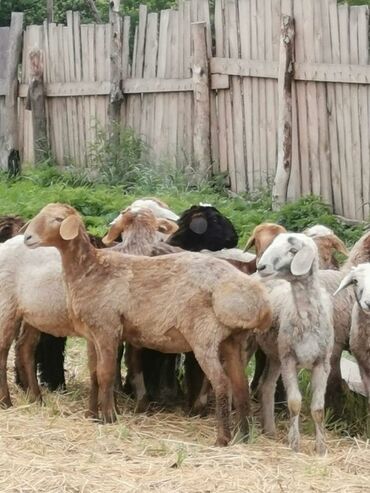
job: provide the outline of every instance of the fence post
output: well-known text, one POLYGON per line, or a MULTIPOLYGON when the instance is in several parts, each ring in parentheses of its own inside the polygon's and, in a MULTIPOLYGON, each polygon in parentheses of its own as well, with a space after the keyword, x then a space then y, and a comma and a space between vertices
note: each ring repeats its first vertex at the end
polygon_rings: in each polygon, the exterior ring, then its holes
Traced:
POLYGON ((197 22, 192 24, 193 62, 192 73, 194 89, 194 119, 193 132, 194 162, 197 167, 194 178, 197 183, 209 176, 211 167, 210 132, 210 96, 209 73, 207 51, 206 26, 206 22, 197 22))
POLYGON ((276 172, 272 192, 272 203, 274 211, 287 201, 287 192, 291 170, 292 152, 292 84, 294 72, 294 37, 295 33, 294 26, 294 19, 288 15, 283 15, 281 25, 280 52, 279 63, 278 86, 278 99, 279 103, 278 116, 278 156, 276 172))
POLYGON ((35 163, 41 162, 48 157, 48 147, 47 130, 45 104, 45 91, 43 77, 43 54, 41 50, 36 48, 29 52, 30 64, 30 80, 26 104, 26 109, 32 111, 33 136, 35 163))
POLYGON ((8 55, 7 71, 6 76, 6 82, 7 94, 5 98, 7 129, 6 142, 5 146, 7 157, 7 164, 9 173, 13 175, 20 171, 20 158, 18 136, 18 71, 18 66, 21 56, 23 25, 23 13, 12 13, 11 18, 8 55))
POLYGON ((111 28, 111 86, 109 108, 109 115, 110 131, 112 135, 114 131, 114 126, 120 122, 120 113, 121 103, 123 96, 121 89, 122 57, 122 26, 121 17, 119 13, 120 4, 120 0, 112 0, 110 3, 109 17, 111 28))

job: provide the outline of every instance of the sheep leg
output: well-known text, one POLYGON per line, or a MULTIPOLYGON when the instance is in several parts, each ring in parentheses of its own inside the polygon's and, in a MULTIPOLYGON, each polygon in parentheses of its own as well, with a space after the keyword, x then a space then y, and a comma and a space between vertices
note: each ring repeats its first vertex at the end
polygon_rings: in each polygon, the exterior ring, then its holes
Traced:
MULTIPOLYGON (((203 417, 207 415, 208 393, 209 395, 211 385, 209 380, 204 374, 200 368, 201 376, 201 387, 199 393, 194 402, 190 410, 190 415, 198 415, 203 417)), ((197 366, 199 366, 198 364, 197 362, 197 366)))
MULTIPOLYGON (((97 377, 99 392, 99 400, 101 409, 102 419, 104 423, 112 423, 116 421, 116 414, 117 416, 114 388, 116 369, 116 362, 118 346, 118 342, 113 346, 107 347, 106 341, 102 340, 102 344, 98 342, 96 349, 97 353, 97 377)), ((112 340, 112 336, 108 337, 112 340)))
POLYGON ((135 395, 136 399, 136 403, 135 412, 138 413, 144 412, 149 406, 149 399, 147 394, 145 385, 144 381, 143 366, 142 364, 143 360, 143 349, 136 348, 130 344, 127 344, 126 349, 126 355, 125 355, 127 367, 130 371, 130 382, 134 390, 135 395))
POLYGON ((281 372, 281 368, 280 361, 276 359, 270 358, 266 360, 266 366, 264 374, 262 376, 262 382, 260 388, 260 394, 261 404, 263 432, 270 437, 276 437, 276 429, 274 416, 275 398, 274 400, 275 394, 276 384, 281 372))
POLYGON ((296 360, 290 356, 281 360, 281 367, 283 380, 287 395, 288 406, 290 414, 290 427, 288 437, 290 447, 297 453, 299 450, 300 437, 299 428, 299 415, 301 408, 301 404, 302 398, 299 390, 296 364, 296 360))
POLYGON ((22 329, 22 331, 16 342, 15 350, 16 360, 16 367, 18 371, 20 379, 29 396, 30 402, 41 401, 41 395, 36 373, 35 356, 36 348, 39 342, 40 337, 40 333, 37 329, 24 322, 22 329))
POLYGON ((7 379, 7 362, 9 350, 12 343, 15 338, 17 329, 19 326, 11 313, 6 313, 5 308, 1 307, 0 308, 3 308, 2 314, 0 311, 1 320, 0 321, 1 332, 0 343, 0 407, 7 408, 12 406, 7 379))
POLYGON ((263 374, 267 359, 265 354, 257 345, 257 349, 255 352, 255 347, 249 349, 248 353, 252 353, 249 358, 253 355, 253 351, 255 355, 255 368, 253 378, 251 384, 251 390, 254 394, 257 391, 261 380, 263 378, 263 374))
POLYGON ((121 363, 123 355, 124 350, 124 346, 123 343, 120 343, 118 350, 116 363, 116 367, 115 388, 115 392, 118 393, 124 393, 124 388, 122 383, 121 368, 121 363))
POLYGON ((224 341, 221 347, 221 352, 224 362, 226 373, 230 380, 232 389, 234 403, 238 418, 238 427, 244 438, 247 438, 249 434, 249 429, 248 416, 250 416, 250 400, 248 380, 247 376, 244 373, 244 368, 241 353, 241 342, 239 338, 235 337, 230 337, 224 341))
POLYGON ((315 444, 316 452, 320 455, 324 455, 326 451, 324 424, 324 414, 325 394, 329 371, 329 360, 327 364, 323 363, 316 364, 312 369, 311 382, 312 390, 311 413, 313 419, 315 423, 316 437, 316 446, 315 444))
POLYGON ((341 406, 343 398, 343 394, 342 389, 343 388, 340 364, 341 357, 343 349, 343 345, 335 340, 330 362, 330 367, 331 367, 327 384, 325 399, 325 406, 333 409, 336 415, 341 416, 341 406))
POLYGON ((65 390, 66 386, 64 368, 64 355, 67 338, 65 337, 56 337, 46 333, 42 333, 36 350, 36 361, 39 371, 39 376, 41 385, 46 386, 50 391, 54 391, 58 389, 65 390))
POLYGON ((185 354, 185 378, 187 393, 189 412, 192 415, 196 415, 205 416, 207 413, 207 406, 209 385, 210 385, 208 380, 205 376, 196 359, 194 353, 190 352, 185 354))
POLYGON ((358 363, 361 377, 365 390, 368 401, 368 405, 369 423, 370 421, 370 369, 366 364, 366 366, 357 358, 358 363))
POLYGON ((218 348, 215 348, 211 341, 207 341, 204 347, 197 346, 192 348, 196 358, 200 366, 210 381, 215 393, 216 401, 216 410, 217 432, 216 446, 226 446, 231 439, 230 424, 230 406, 229 393, 230 385, 229 380, 224 371, 218 355, 218 348))
POLYGON ((90 388, 88 409, 86 413, 86 417, 96 420, 98 419, 98 393, 99 389, 97 375, 97 357, 95 347, 93 341, 88 341, 87 345, 88 359, 88 364, 90 376, 90 388))

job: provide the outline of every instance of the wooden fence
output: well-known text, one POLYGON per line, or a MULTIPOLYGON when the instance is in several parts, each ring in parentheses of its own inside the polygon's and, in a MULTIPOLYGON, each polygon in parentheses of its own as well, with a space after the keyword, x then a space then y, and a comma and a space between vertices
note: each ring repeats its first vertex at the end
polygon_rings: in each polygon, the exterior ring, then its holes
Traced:
MULTIPOLYGON (((147 141, 155 158, 169 160, 183 169, 199 168, 203 174, 211 162, 214 170, 228 173, 232 190, 239 192, 252 190, 273 180, 279 158, 290 173, 288 198, 310 193, 321 195, 337 213, 353 219, 368 218, 370 209, 370 78, 369 53, 369 11, 367 7, 338 6, 336 0, 216 0, 214 11, 210 12, 207 0, 180 0, 178 9, 152 13, 141 5, 138 26, 132 26, 128 16, 117 23, 88 25, 80 24, 79 13, 67 13, 67 26, 51 24, 27 27, 23 36, 22 72, 19 90, 19 144, 22 160, 32 162, 35 154, 31 114, 25 105, 30 75, 29 51, 36 46, 43 52, 48 140, 53 153, 60 164, 72 162, 80 166, 87 166, 89 149, 96 138, 97 127, 107 129, 111 120, 109 110, 112 100, 119 103, 121 124, 132 128, 147 141), (284 71, 291 70, 291 115, 283 100, 284 69, 281 47, 284 43, 281 33, 281 21, 283 13, 294 19, 294 58, 284 71), (289 127, 289 117, 291 125, 291 156, 282 135, 289 127), (119 70, 122 95, 111 93, 119 70)), ((1 153, 5 124, 3 103, 6 87, 0 79, 0 166, 7 166, 1 153)), ((0 63, 3 63, 7 32, 7 28, 0 30, 0 63)))

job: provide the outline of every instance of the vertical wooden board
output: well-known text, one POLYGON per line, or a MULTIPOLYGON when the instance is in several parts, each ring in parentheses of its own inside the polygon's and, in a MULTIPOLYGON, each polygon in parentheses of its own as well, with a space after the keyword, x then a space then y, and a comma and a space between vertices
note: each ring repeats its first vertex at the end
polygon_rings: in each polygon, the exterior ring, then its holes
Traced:
MULTIPOLYGON (((78 141, 79 145, 78 150, 79 162, 81 166, 86 166, 86 152, 85 154, 86 144, 85 123, 84 98, 80 97, 76 97, 76 106, 78 125, 78 141)), ((75 62, 75 77, 77 82, 82 80, 81 48, 80 16, 79 12, 73 12, 73 42, 75 62)))
MULTIPOLYGON (((73 97, 65 97, 65 104, 67 125, 68 143, 68 147, 65 151, 65 157, 68 163, 71 164, 70 161, 75 159, 75 155, 74 132, 73 124, 74 118, 73 119, 72 101, 73 97)), ((68 41, 70 27, 66 26, 68 27, 63 27, 62 35, 63 43, 62 50, 63 48, 63 57, 60 62, 64 64, 64 82, 71 82, 70 66, 71 58, 71 54, 69 50, 69 39, 68 41)))
MULTIPOLYGON (((178 11, 172 9, 170 12, 168 37, 169 47, 167 51, 167 58, 166 77, 175 79, 179 77, 178 57, 179 49, 178 22, 178 11)), ((169 141, 168 142, 168 153, 171 163, 177 164, 177 137, 178 131, 177 127, 178 101, 178 93, 168 93, 168 104, 169 110, 167 113, 167 120, 169 141)))
MULTIPOLYGON (((316 86, 318 125, 318 165, 320 173, 321 189, 321 196, 325 202, 331 205, 333 204, 333 194, 331 176, 331 163, 329 153, 329 141, 327 101, 327 92, 325 83, 318 82, 316 86)), ((314 32, 314 56, 315 62, 319 63, 324 61, 324 55, 330 46, 330 32, 328 32, 328 16, 324 8, 329 3, 325 0, 322 2, 314 2, 313 6, 314 32)))
MULTIPOLYGON (((266 97, 266 79, 260 77, 258 81, 259 101, 260 106, 259 111, 259 129, 260 151, 260 170, 259 185, 265 185, 266 183, 268 172, 267 149, 267 120, 266 97)), ((265 60, 265 31, 266 27, 265 10, 265 0, 258 0, 257 5, 257 58, 262 61, 265 60)))
MULTIPOLYGON (((88 80, 92 82, 96 80, 95 53, 95 26, 96 25, 92 24, 88 26, 87 32, 88 34, 88 69, 89 73, 88 80)), ((91 145, 96 141, 97 122, 96 113, 96 96, 89 96, 90 112, 90 130, 91 138, 90 147, 88 144, 86 151, 88 155, 91 149, 91 145)))
MULTIPOLYGON (((352 168, 354 176, 354 187, 356 214, 356 219, 363 219, 362 176, 361 149, 360 133, 359 100, 359 86, 356 84, 350 84, 351 100, 351 117, 352 139, 352 168)), ((350 39, 350 64, 359 64, 358 27, 358 7, 350 7, 350 23, 349 27, 350 39)))
MULTIPOLYGON (((225 96, 226 91, 231 89, 226 90, 219 90, 217 94, 217 119, 218 137, 219 159, 219 169, 221 173, 226 173, 228 170, 228 156, 226 132, 226 119, 225 96)), ((216 0, 215 7, 215 34, 216 56, 219 57, 224 57, 224 17, 223 0, 216 0)))
MULTIPOLYGON (((338 135, 336 121, 336 92, 334 83, 327 83, 323 86, 326 90, 326 102, 325 107, 321 102, 320 110, 320 114, 325 113, 327 121, 327 133, 328 145, 323 150, 320 145, 320 161, 324 150, 328 156, 328 164, 324 161, 325 165, 330 167, 329 180, 331 190, 334 213, 343 214, 343 205, 342 194, 341 175, 338 142, 338 135)), ((333 52, 332 45, 334 41, 332 38, 330 18, 330 9, 333 3, 336 10, 336 0, 327 0, 321 4, 322 32, 323 32, 322 41, 322 61, 326 63, 332 63, 333 59, 333 52)), ((319 138, 321 144, 323 140, 320 132, 319 138)))
MULTIPOLYGON (((102 24, 95 24, 95 54, 96 76, 96 81, 103 81, 107 80, 105 72, 105 26, 102 24)), ((96 113, 97 125, 98 131, 105 131, 106 127, 106 102, 107 96, 96 96, 96 113)))
MULTIPOLYGON (((334 126, 337 132, 338 147, 339 175, 339 181, 341 190, 342 204, 342 214, 346 216, 348 207, 348 183, 346 177, 345 133, 343 111, 343 85, 339 83, 333 84, 334 88, 335 101, 334 98, 331 113, 331 120, 333 120, 333 126, 331 126, 331 139, 334 132, 333 127, 334 126)), ((331 44, 332 63, 340 64, 340 49, 339 26, 337 0, 329 0, 329 17, 331 44)))
MULTIPOLYGON (((267 172, 269 181, 274 177, 277 159, 277 116, 275 112, 275 92, 277 89, 277 84, 275 80, 271 79, 267 79, 265 84, 266 98, 266 120, 267 164, 267 172)), ((274 60, 273 39, 272 4, 273 0, 265 0, 265 10, 264 8, 266 22, 264 27, 265 39, 265 60, 268 62, 274 60)))
MULTIPOLYGON (((246 173, 244 154, 244 132, 243 103, 241 89, 241 83, 240 78, 236 76, 231 76, 232 98, 232 118, 233 140, 235 159, 235 166, 233 172, 231 172, 231 186, 233 191, 240 192, 245 192, 247 188, 246 173), (235 180, 233 184, 233 179, 235 180)), ((229 45, 229 54, 231 58, 239 58, 238 25, 239 21, 238 17, 237 4, 236 0, 227 0, 228 31, 229 45)))
MULTIPOLYGON (((55 104, 55 98, 49 98, 47 102, 48 113, 49 129, 49 133, 51 136, 51 151, 57 163, 59 164, 58 145, 58 141, 59 137, 58 134, 57 113, 55 104)), ((54 72, 53 49, 52 43, 53 41, 53 34, 52 32, 53 24, 48 24, 45 20, 44 25, 44 37, 45 55, 47 58, 47 70, 46 75, 47 77, 46 82, 54 82, 55 80, 54 72)))
MULTIPOLYGON (((346 216, 350 218, 356 218, 356 203, 354 195, 355 191, 354 179, 352 165, 352 137, 351 114, 351 93, 350 84, 343 84, 343 112, 341 116, 344 120, 345 153, 346 159, 346 175, 342 178, 347 181, 348 187, 346 216)), ((339 30, 340 46, 340 53, 341 63, 345 64, 349 64, 350 60, 349 31, 349 9, 348 5, 340 5, 338 8, 339 30)))
MULTIPOLYGON (((177 96, 177 145, 176 143, 177 168, 184 169, 186 165, 186 158, 184 152, 184 137, 185 117, 184 113, 185 109, 185 92, 180 92, 177 96)), ((177 25, 178 35, 177 67, 177 76, 180 78, 184 78, 184 2, 181 0, 178 5, 177 25)))
MULTIPOLYGON (((130 16, 125 16, 123 22, 122 48, 122 79, 125 80, 129 75, 129 49, 130 27, 130 23, 131 19, 130 16)), ((121 123, 125 128, 127 125, 127 97, 124 96, 124 98, 121 104, 121 123)))
MULTIPOLYGON (((143 75, 144 79, 149 78, 155 78, 156 72, 157 53, 158 45, 158 13, 150 13, 147 17, 147 28, 145 42, 144 70, 143 75)), ((150 147, 153 143, 153 122, 155 105, 154 104, 154 94, 143 94, 142 98, 143 116, 141 123, 141 133, 150 147)))
MULTIPOLYGON (((321 182, 320 169, 319 154, 318 150, 319 144, 318 117, 316 82, 307 82, 306 87, 307 108, 308 122, 308 135, 309 153, 310 167, 312 171, 311 175, 312 183, 312 192, 320 197, 321 193, 321 182)), ((314 0, 306 0, 303 12, 303 25, 300 27, 303 28, 305 58, 307 62, 315 62, 314 39, 314 13, 313 6, 314 0)))
MULTIPOLYGON (((81 50, 81 69, 82 81, 86 82, 89 81, 90 74, 89 73, 89 61, 88 52, 89 48, 88 31, 88 26, 81 23, 80 28, 81 50)), ((91 111, 89 96, 86 96, 82 98, 81 97, 83 105, 84 125, 85 142, 84 151, 87 155, 92 141, 91 122, 92 118, 91 111)))
MULTIPOLYGON (((299 146, 300 156, 300 172, 302 183, 302 195, 312 194, 310 160, 309 154, 308 131, 307 101, 306 99, 306 82, 296 81, 295 86, 297 97, 298 127, 299 146)), ((304 0, 295 0, 294 7, 295 29, 295 56, 297 62, 303 62, 305 59, 304 31, 303 26, 303 11, 305 3, 304 0)))
MULTIPOLYGON (((147 22, 147 7, 144 5, 140 5, 139 10, 139 23, 137 40, 136 55, 135 69, 134 76, 138 78, 143 78, 144 60, 145 38, 146 34, 147 22)), ((133 103, 134 107, 134 121, 133 119, 134 128, 137 134, 140 134, 141 121, 142 117, 142 95, 135 95, 133 103)))
POLYGON ((298 131, 298 122, 297 99, 296 83, 293 80, 292 91, 292 155, 291 174, 288 186, 288 191, 287 196, 288 200, 296 200, 301 196, 302 192, 302 180, 300 172, 299 151, 298 138, 299 140, 298 131))
MULTIPOLYGON (((368 219, 370 212, 370 125, 370 115, 368 107, 370 103, 370 85, 360 85, 359 90, 359 115, 361 138, 362 184, 363 206, 363 213, 364 219, 368 219)), ((368 40, 369 24, 369 7, 363 7, 358 8, 358 38, 359 64, 364 65, 368 65, 369 61, 369 44, 368 40)))
MULTIPOLYGON (((62 153, 63 157, 62 166, 66 165, 69 156, 70 142, 70 138, 68 121, 67 98, 61 97, 57 99, 56 97, 61 127, 61 134, 59 138, 62 138, 62 153)), ((56 26, 57 32, 57 50, 56 71, 57 69, 56 78, 56 82, 65 82, 64 50, 64 38, 63 33, 64 27, 61 23, 56 26)))
MULTIPOLYGON (((193 148, 193 134, 192 130, 193 126, 193 94, 189 92, 190 93, 184 93, 184 113, 185 117, 184 126, 184 155, 186 164, 192 164, 193 148)), ((184 20, 183 43, 183 74, 185 78, 191 78, 191 8, 189 0, 185 0, 184 5, 184 11, 183 16, 184 20)))
MULTIPOLYGON (((244 125, 245 162, 247 186, 247 190, 251 190, 254 182, 253 175, 253 129, 252 112, 252 81, 250 77, 243 77, 242 81, 243 97, 244 125)), ((240 42, 241 58, 248 60, 251 58, 251 0, 239 0, 239 22, 240 42)))
MULTIPOLYGON (((156 98, 156 105, 155 136, 155 147, 157 159, 161 158, 166 148, 167 135, 164 133, 165 113, 168 110, 165 108, 166 100, 166 96, 162 94, 158 94, 156 98)), ((163 10, 160 14, 159 41, 158 48, 157 75, 158 78, 164 78, 166 69, 167 47, 167 39, 169 19, 169 10, 163 10)))
MULTIPOLYGON (((261 155, 259 134, 260 116, 259 85, 258 78, 252 78, 252 105, 251 110, 252 114, 253 156, 253 178, 251 184, 251 190, 255 189, 260 182, 261 170, 261 155)), ((251 26, 251 60, 258 60, 258 44, 257 21, 257 0, 251 0, 250 20, 251 26)))
MULTIPOLYGON (((105 80, 111 81, 111 27, 110 23, 105 25, 105 32, 104 53, 104 57, 106 61, 105 66, 105 80)), ((108 125, 109 121, 108 118, 108 114, 110 102, 110 95, 107 95, 104 99, 104 111, 105 121, 104 130, 108 132, 108 125)))

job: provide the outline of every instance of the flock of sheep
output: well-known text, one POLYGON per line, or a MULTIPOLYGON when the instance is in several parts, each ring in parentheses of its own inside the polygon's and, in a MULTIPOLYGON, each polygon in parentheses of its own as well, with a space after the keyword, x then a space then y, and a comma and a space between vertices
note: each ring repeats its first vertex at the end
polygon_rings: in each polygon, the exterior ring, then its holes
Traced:
POLYGON ((255 255, 236 249, 238 238, 232 223, 211 205, 192 206, 179 217, 157 198, 138 200, 119 214, 102 240, 88 235, 80 215, 69 205, 49 204, 27 224, 19 218, 9 216, 0 219, 0 284, 0 403, 4 408, 12 405, 6 376, 9 347, 15 340, 15 366, 18 382, 32 400, 41 400, 38 378, 52 389, 65 385, 63 369, 65 338, 73 335, 87 339, 90 389, 87 417, 111 423, 117 418, 116 394, 121 390, 136 398, 136 411, 144 412, 153 401, 165 406, 185 393, 189 410, 197 415, 206 412, 211 390, 216 400, 217 445, 226 445, 231 441, 230 414, 232 404, 236 410, 237 427, 242 436, 247 436, 250 411, 249 385, 243 369, 256 353, 256 370, 252 385, 260 400, 263 432, 275 436, 274 410, 276 385, 281 374, 290 415, 289 446, 297 452, 300 448, 299 417, 302 399, 298 384, 298 368, 311 369, 311 413, 315 424, 317 453, 325 454, 324 414, 325 404, 340 410, 342 384, 340 362, 342 352, 348 345, 358 362, 363 382, 370 401, 370 265, 370 233, 366 233, 348 253, 342 241, 328 228, 318 225, 300 233, 289 233, 280 225, 267 223, 256 226, 245 250, 255 246, 255 255), (185 353, 183 387, 178 380, 179 353, 185 353), (339 251, 349 257, 339 271, 333 251, 339 251), (127 370, 124 386, 121 377, 123 350, 127 370))

